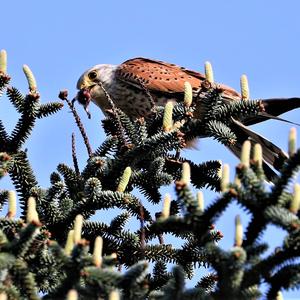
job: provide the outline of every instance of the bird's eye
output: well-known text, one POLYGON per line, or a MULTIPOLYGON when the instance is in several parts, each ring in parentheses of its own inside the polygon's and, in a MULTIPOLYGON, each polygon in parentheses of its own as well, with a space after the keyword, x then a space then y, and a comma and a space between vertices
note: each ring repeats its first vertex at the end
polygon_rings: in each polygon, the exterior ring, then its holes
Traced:
POLYGON ((96 71, 92 71, 88 74, 88 78, 91 80, 93 80, 97 78, 97 72, 96 71))

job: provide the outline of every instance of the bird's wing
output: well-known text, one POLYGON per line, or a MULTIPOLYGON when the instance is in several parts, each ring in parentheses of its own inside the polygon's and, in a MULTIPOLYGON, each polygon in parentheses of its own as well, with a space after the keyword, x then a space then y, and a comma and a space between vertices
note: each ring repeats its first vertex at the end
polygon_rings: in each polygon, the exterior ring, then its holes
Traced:
POLYGON ((267 164, 272 165, 275 169, 279 170, 282 166, 284 162, 288 157, 285 152, 270 141, 262 136, 254 132, 240 122, 231 117, 232 122, 231 127, 233 131, 237 137, 237 141, 234 145, 229 145, 228 148, 238 157, 240 157, 242 145, 245 141, 249 139, 253 147, 257 143, 262 146, 263 162, 263 167, 265 171, 266 176, 270 181, 276 177, 275 173, 267 164))
POLYGON ((277 117, 278 116, 284 113, 300 107, 300 98, 293 97, 295 98, 280 98, 262 99, 261 101, 264 108, 264 112, 262 112, 255 116, 252 116, 244 118, 242 123, 247 126, 250 125, 258 123, 269 119, 274 119, 279 121, 283 121, 289 123, 299 126, 300 126, 300 124, 293 122, 277 117))
MULTIPOLYGON (((134 86, 140 88, 146 87, 149 91, 172 94, 173 93, 183 93, 184 89, 184 83, 189 82, 194 90, 199 89, 201 82, 205 80, 205 75, 191 70, 186 69, 177 65, 155 60, 144 58, 136 58, 125 61, 117 68, 116 75, 117 79, 134 86)), ((233 95, 236 97, 240 97, 239 93, 231 88, 221 84, 219 88, 223 89, 225 93, 233 95)))

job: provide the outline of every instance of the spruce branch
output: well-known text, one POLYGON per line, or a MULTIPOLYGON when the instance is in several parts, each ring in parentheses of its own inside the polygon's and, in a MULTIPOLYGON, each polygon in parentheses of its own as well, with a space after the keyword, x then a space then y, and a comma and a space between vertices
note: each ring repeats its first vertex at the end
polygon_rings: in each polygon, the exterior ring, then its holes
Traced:
POLYGON ((6 93, 10 101, 14 106, 18 113, 23 113, 24 109, 25 101, 25 97, 17 88, 13 87, 8 87, 6 93))
POLYGON ((34 93, 27 95, 25 101, 24 105, 24 109, 21 116, 18 121, 14 129, 11 134, 8 149, 9 152, 15 152, 19 150, 22 145, 26 141, 30 134, 34 126, 39 106, 39 95, 34 93))
POLYGON ((63 103, 59 102, 48 102, 50 103, 41 104, 37 113, 37 118, 40 119, 56 113, 64 107, 63 103))
POLYGON ((26 214, 25 204, 30 195, 31 189, 38 186, 37 181, 29 163, 26 152, 20 152, 12 156, 12 159, 8 170, 9 174, 20 197, 21 208, 25 210, 23 214, 26 214))

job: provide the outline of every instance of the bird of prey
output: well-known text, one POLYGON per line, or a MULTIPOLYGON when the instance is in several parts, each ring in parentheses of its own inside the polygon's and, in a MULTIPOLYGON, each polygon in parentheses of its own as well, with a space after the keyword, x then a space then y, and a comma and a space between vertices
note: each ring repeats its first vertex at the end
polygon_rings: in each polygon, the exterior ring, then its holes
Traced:
MULTIPOLYGON (((190 82, 194 95, 198 92, 202 82, 206 80, 205 75, 173 64, 146 58, 135 58, 126 61, 119 65, 102 64, 96 65, 84 72, 78 80, 77 87, 79 91, 76 98, 80 103, 84 105, 86 110, 91 100, 100 107, 104 114, 107 109, 111 109, 112 104, 119 108, 130 117, 145 117, 149 116, 154 105, 159 106, 163 106, 169 101, 174 101, 178 102, 183 101, 184 95, 184 82, 190 82)), ((288 156, 281 149, 268 140, 249 129, 247 126, 266 120, 270 118, 275 118, 281 114, 294 109, 300 107, 300 98, 261 99, 261 102, 264 108, 264 113, 241 121, 232 119, 232 126, 231 128, 237 137, 237 142, 233 145, 228 146, 233 153, 239 156, 243 142, 248 139, 253 143, 260 143, 263 149, 263 155, 264 163, 270 164, 277 169, 282 165, 282 161, 288 156)), ((241 95, 232 88, 222 84, 217 84, 222 93, 222 98, 225 103, 241 100, 241 95)), ((201 100, 200 103, 200 110, 198 109, 201 113, 201 100)))

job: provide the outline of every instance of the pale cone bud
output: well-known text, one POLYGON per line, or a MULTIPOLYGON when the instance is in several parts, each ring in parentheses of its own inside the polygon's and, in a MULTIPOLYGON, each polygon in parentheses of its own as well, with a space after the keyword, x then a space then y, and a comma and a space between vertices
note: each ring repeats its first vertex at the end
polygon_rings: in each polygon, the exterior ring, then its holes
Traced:
POLYGON ((221 178, 222 178, 223 163, 222 160, 218 160, 218 161, 220 164, 220 166, 217 172, 218 177, 221 178))
POLYGON ((280 291, 277 293, 276 300, 284 300, 282 293, 280 291))
POLYGON ((241 247, 242 246, 243 238, 243 229, 240 217, 238 214, 235 219, 235 246, 241 247))
POLYGON ((240 81, 241 91, 242 99, 245 100, 249 100, 250 96, 248 81, 247 77, 244 73, 244 75, 242 75, 240 81))
POLYGON ((64 250, 65 251, 66 255, 70 255, 74 247, 74 230, 70 230, 68 233, 67 239, 64 250))
POLYGON ((288 152, 289 156, 291 156, 295 154, 296 153, 297 143, 297 132, 295 127, 294 127, 290 129, 289 134, 288 148, 288 152))
POLYGON ((249 167, 250 165, 250 156, 251 146, 251 142, 248 140, 247 140, 243 143, 242 147, 241 156, 241 162, 245 167, 249 167))
POLYGON ((39 222, 39 219, 38 214, 36 208, 36 201, 34 197, 29 197, 27 205, 27 217, 26 219, 27 223, 35 222, 39 222))
POLYGON ((198 191, 197 194, 197 200, 198 206, 198 210, 202 212, 203 210, 204 212, 204 198, 203 193, 202 191, 198 191))
POLYGON ((102 237, 98 236, 97 236, 95 240, 93 252, 93 262, 96 267, 101 267, 102 263, 102 255, 103 245, 103 241, 102 237))
POLYGON ((172 130, 173 126, 173 117, 172 119, 173 111, 173 107, 174 107, 173 103, 169 101, 165 106, 164 110, 163 123, 163 130, 166 132, 168 132, 172 130))
POLYGON ((226 192, 228 190, 228 186, 230 181, 230 168, 228 164, 224 164, 222 169, 221 186, 221 190, 222 192, 226 192))
POLYGON ((36 91, 37 87, 37 84, 34 76, 31 70, 28 65, 23 65, 23 71, 26 77, 28 82, 30 92, 31 91, 36 91))
POLYGON ((7 54, 5 50, 4 49, 0 51, 0 73, 5 74, 7 73, 7 54))
POLYGON ((206 80, 210 82, 210 83, 214 83, 214 78, 212 66, 210 62, 208 61, 206 61, 205 64, 205 72, 206 80))
POLYGON ((7 294, 5 292, 1 292, 0 295, 0 300, 7 300, 8 298, 7 299, 7 294))
POLYGON ((290 211, 294 213, 294 214, 298 214, 297 213, 300 208, 300 184, 298 183, 297 182, 294 186, 294 192, 292 200, 290 204, 290 211))
POLYGON ((193 93, 191 84, 189 82, 185 82, 184 85, 184 103, 186 107, 190 107, 192 103, 193 97, 193 93))
POLYGON ((260 144, 255 144, 254 149, 253 157, 254 161, 258 164, 258 167, 262 168, 262 163, 263 159, 262 152, 262 148, 260 144))
POLYGON ((181 180, 184 184, 189 185, 190 183, 191 172, 189 163, 188 162, 184 162, 182 165, 182 175, 181 180))
POLYGON ((170 194, 167 193, 164 198, 162 211, 161 213, 161 217, 159 218, 168 218, 170 214, 171 197, 170 194))
POLYGON ((118 290, 113 290, 115 291, 110 292, 109 296, 109 300, 120 300, 120 294, 118 290))
POLYGON ((131 168, 130 167, 126 167, 124 171, 118 186, 117 189, 118 192, 123 192, 125 191, 130 179, 132 172, 131 168))
POLYGON ((83 216, 79 214, 79 215, 76 216, 74 226, 74 243, 77 244, 78 244, 78 243, 81 239, 81 234, 83 222, 83 216))
POLYGON ((11 219, 13 219, 16 215, 17 205, 16 196, 16 192, 14 191, 9 191, 8 194, 8 210, 7 217, 11 219))
POLYGON ((77 300, 78 298, 78 294, 76 290, 75 289, 71 289, 71 291, 70 289, 67 295, 67 300, 77 300))

